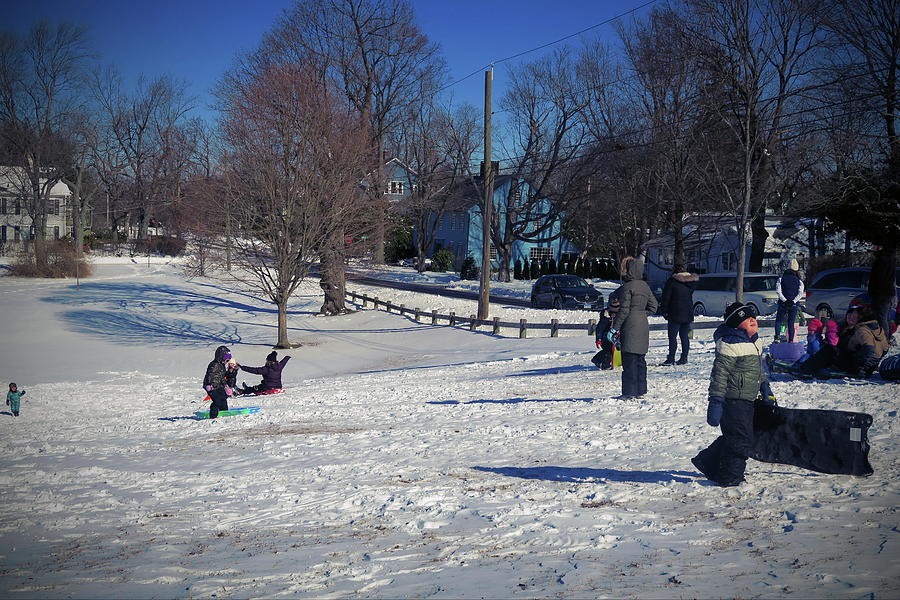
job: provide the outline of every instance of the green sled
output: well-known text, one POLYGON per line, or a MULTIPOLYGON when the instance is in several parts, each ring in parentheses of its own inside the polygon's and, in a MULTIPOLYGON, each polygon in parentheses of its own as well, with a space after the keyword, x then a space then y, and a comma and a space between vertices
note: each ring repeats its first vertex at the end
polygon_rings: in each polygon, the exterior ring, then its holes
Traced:
MULTIPOLYGON (((259 412, 260 407, 256 406, 251 407, 236 408, 223 411, 219 411, 217 417, 223 417, 243 415, 253 414, 259 412)), ((211 417, 209 411, 195 411, 195 415, 198 420, 207 419, 211 417)))

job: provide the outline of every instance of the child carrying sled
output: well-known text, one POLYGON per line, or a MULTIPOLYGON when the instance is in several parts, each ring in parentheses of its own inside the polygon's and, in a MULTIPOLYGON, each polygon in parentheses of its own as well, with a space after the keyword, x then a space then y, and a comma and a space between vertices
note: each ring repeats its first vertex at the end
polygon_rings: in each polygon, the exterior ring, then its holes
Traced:
POLYGON ((10 408, 12 413, 15 417, 19 416, 21 397, 25 395, 25 390, 18 390, 16 383, 11 382, 9 385, 9 390, 7 396, 6 403, 10 408))

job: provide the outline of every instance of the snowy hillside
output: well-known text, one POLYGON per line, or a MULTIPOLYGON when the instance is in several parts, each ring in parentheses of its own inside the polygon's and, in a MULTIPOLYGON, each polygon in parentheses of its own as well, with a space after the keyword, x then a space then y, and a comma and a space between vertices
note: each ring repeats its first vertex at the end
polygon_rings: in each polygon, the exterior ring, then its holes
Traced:
MULTIPOLYGON (((314 316, 322 301, 315 281, 296 296, 289 318, 292 341, 301 343, 284 372, 285 394, 232 400, 230 406, 261 406, 259 414, 197 422, 192 412, 203 409, 200 381, 217 345, 226 344, 242 364, 261 366, 275 338, 273 306, 214 280, 184 279, 177 264, 96 264, 96 276, 80 283, 0 277, 0 377, 27 390, 19 418, 1 415, 0 598, 214 597, 665 598, 895 598, 900 596, 900 458, 897 384, 835 380, 805 384, 777 377, 773 388, 782 405, 864 411, 873 414, 871 478, 828 475, 748 461, 748 482, 736 488, 718 489, 699 474, 688 460, 718 433, 705 424, 706 391, 713 353, 710 330, 697 330, 688 366, 649 368, 649 393, 643 400, 619 401, 619 372, 599 372, 590 363, 594 341, 584 333, 524 339, 414 322, 411 318, 368 309, 332 319, 314 316)), ((472 314, 475 302, 425 297, 400 299, 392 289, 378 294, 412 306, 472 314)), ((506 316, 546 322, 554 312, 494 306, 506 316)), ((648 365, 664 359, 664 333, 653 332, 648 365)), ((585 312, 560 317, 585 322, 585 312)))

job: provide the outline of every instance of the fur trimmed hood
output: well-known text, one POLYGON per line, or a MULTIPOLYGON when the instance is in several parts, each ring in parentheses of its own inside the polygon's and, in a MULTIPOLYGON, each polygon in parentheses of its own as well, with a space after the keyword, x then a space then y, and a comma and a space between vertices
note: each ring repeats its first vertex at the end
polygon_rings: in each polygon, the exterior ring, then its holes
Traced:
POLYGON ((671 276, 677 281, 683 283, 695 282, 699 281, 699 276, 695 274, 688 272, 678 272, 680 273, 675 273, 671 276))

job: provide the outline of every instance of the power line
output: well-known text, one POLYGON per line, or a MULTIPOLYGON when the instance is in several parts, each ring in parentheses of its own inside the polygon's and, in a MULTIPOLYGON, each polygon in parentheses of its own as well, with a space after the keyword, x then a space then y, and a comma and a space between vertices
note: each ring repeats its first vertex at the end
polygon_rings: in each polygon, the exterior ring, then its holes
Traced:
POLYGON ((437 90, 439 92, 458 84, 481 72, 498 64, 509 61, 556 44, 580 35, 634 13, 657 2, 659 0, 650 0, 638 6, 578 31, 549 42, 540 45, 517 53, 504 58, 492 61, 462 77, 447 84, 437 90))

